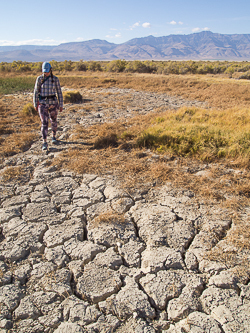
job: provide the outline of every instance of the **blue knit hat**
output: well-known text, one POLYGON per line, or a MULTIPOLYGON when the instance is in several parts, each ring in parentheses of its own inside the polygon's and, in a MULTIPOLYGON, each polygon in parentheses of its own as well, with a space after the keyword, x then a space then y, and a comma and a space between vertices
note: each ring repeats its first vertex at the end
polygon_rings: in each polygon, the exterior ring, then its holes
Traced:
POLYGON ((51 66, 49 62, 44 62, 42 66, 42 72, 45 73, 49 73, 51 69, 51 66))

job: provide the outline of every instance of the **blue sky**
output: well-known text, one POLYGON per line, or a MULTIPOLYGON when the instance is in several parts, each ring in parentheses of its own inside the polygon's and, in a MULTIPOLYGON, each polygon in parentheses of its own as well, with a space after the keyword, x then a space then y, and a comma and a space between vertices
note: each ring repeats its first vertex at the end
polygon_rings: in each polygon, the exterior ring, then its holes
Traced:
POLYGON ((66 0, 44 0, 38 1, 32 0, 0 0, 0 45, 25 45, 29 44, 46 45, 59 45, 60 43, 101 39, 118 44, 125 42, 133 38, 143 37, 151 35, 158 37, 173 34, 189 34, 206 30, 223 34, 250 34, 250 0, 147 0, 66 0))

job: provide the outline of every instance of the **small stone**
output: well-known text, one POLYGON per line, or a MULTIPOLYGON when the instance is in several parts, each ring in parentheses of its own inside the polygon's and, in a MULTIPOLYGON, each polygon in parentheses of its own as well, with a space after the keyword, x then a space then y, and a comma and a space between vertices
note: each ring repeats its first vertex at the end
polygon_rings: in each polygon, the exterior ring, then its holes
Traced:
POLYGON ((61 323, 59 327, 53 332, 55 333, 82 333, 86 332, 81 326, 75 323, 64 322, 62 323, 61 323))
POLYGON ((118 249, 119 254, 123 257, 126 263, 129 267, 140 267, 141 259, 141 254, 144 249, 145 249, 145 245, 142 243, 137 241, 131 240, 129 240, 129 242, 123 245, 119 242, 117 243, 118 249))
POLYGON ((44 254, 46 259, 50 262, 52 262, 60 268, 64 267, 69 260, 69 258, 65 252, 64 247, 63 246, 59 246, 52 248, 47 248, 46 246, 44 254))
POLYGON ((50 274, 56 270, 56 265, 50 262, 40 262, 42 263, 35 264, 31 273, 31 277, 36 280, 38 280, 44 276, 45 275, 50 274))
POLYGON ((192 270, 195 271, 198 267, 198 261, 194 253, 192 252, 187 252, 185 256, 185 263, 188 270, 192 270))
POLYGON ((24 265, 17 267, 19 268, 14 271, 14 278, 16 281, 20 281, 21 284, 25 284, 27 280, 32 269, 30 265, 28 264, 24 264, 24 265))
POLYGON ((7 285, 0 287, 0 302, 1 304, 5 304, 10 311, 13 311, 18 305, 20 300, 23 296, 23 293, 19 288, 12 284, 13 285, 7 285))
POLYGON ((86 265, 82 276, 78 279, 77 288, 77 293, 84 299, 90 300, 91 302, 96 303, 104 300, 111 295, 118 292, 122 284, 119 273, 115 271, 108 268, 104 268, 91 263, 86 265))
POLYGON ((41 314, 40 312, 34 304, 33 304, 30 296, 27 296, 21 300, 20 304, 14 312, 14 315, 17 320, 22 319, 22 320, 25 319, 29 318, 34 319, 38 318, 41 314))
POLYGON ((140 290, 137 284, 133 278, 127 277, 125 279, 125 286, 115 295, 113 295, 106 300, 106 304, 108 311, 110 311, 118 317, 122 319, 126 319, 136 313, 141 317, 152 319, 155 317, 155 310, 151 306, 148 300, 147 296, 144 292, 140 290))
POLYGON ((20 195, 16 196, 12 196, 14 197, 7 199, 1 203, 3 207, 15 206, 19 206, 24 207, 29 201, 29 196, 25 195, 20 195))
POLYGON ((62 268, 57 270, 51 274, 45 275, 41 280, 41 282, 45 291, 49 292, 53 292, 58 294, 64 297, 67 297, 72 294, 71 285, 71 271, 66 268, 62 268))
POLYGON ((96 321, 102 314, 96 307, 95 305, 89 305, 89 303, 78 299, 76 296, 72 295, 64 301, 62 302, 63 310, 63 315, 66 320, 67 318, 69 322, 76 322, 82 326, 87 325, 96 321))
POLYGON ((84 232, 82 223, 79 223, 79 221, 72 220, 68 220, 57 226, 50 226, 48 230, 45 232, 44 237, 44 241, 47 247, 52 248, 62 244, 71 238, 77 239, 82 242, 84 236, 84 232))
POLYGON ((83 265, 84 265, 91 261, 98 253, 106 251, 106 247, 99 245, 93 243, 89 241, 82 241, 82 242, 73 238, 71 238, 71 239, 64 243, 64 247, 65 251, 72 260, 81 260, 82 264, 83 265))
POLYGON ((119 269, 119 268, 123 263, 121 256, 117 254, 114 250, 112 247, 105 251, 107 252, 97 254, 94 260, 93 261, 94 264, 101 267, 107 267, 112 269, 115 270, 119 269))
POLYGON ((16 217, 22 216, 21 215, 20 206, 9 206, 11 207, 1 208, 0 211, 0 219, 1 223, 3 223, 7 222, 16 217))
POLYGON ((208 316, 204 313, 195 311, 188 315, 188 317, 182 320, 175 325, 171 325, 169 329, 165 332, 172 333, 190 332, 199 333, 207 333, 211 332, 216 333, 221 333, 221 331, 220 327, 218 323, 215 319, 210 316, 208 316))
POLYGON ((164 246, 155 248, 149 247, 144 251, 142 252, 141 261, 141 265, 142 269, 145 273, 152 272, 156 272, 160 270, 172 268, 179 269, 183 269, 184 265, 182 257, 180 251, 175 250, 164 246))

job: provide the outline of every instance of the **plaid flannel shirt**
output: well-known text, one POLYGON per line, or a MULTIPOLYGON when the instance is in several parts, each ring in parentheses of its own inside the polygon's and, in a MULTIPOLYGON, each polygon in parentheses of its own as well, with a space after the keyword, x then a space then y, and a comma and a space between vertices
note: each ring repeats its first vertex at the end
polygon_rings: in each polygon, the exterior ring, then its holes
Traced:
POLYGON ((44 75, 42 75, 37 78, 34 90, 33 103, 35 108, 37 107, 39 100, 39 92, 42 97, 57 95, 57 98, 40 99, 40 103, 43 104, 48 104, 50 105, 59 103, 59 107, 63 107, 63 97, 59 80, 56 76, 53 75, 53 81, 51 76, 42 84, 44 77, 44 75))

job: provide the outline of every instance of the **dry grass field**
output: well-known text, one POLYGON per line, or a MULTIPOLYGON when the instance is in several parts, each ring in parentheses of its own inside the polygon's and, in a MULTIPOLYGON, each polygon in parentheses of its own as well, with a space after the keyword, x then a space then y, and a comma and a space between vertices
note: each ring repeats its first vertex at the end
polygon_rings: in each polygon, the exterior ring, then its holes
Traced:
POLYGON ((18 98, 13 98, 13 96, 2 96, 0 99, 0 144, 0 159, 17 153, 26 150, 34 140, 38 137, 37 133, 39 121, 39 117, 36 115, 26 115, 22 112, 24 107, 26 104, 27 97, 21 96, 18 98))
MULTIPOLYGON (((242 248, 250 248, 249 221, 243 225, 240 218, 236 219, 244 207, 249 206, 250 190, 250 143, 250 82, 246 80, 237 80, 221 75, 176 75, 95 73, 84 76, 77 72, 71 72, 70 75, 60 75, 61 85, 71 90, 114 87, 169 94, 191 100, 206 102, 207 109, 189 108, 182 108, 176 111, 165 109, 156 110, 150 114, 127 119, 123 118, 112 123, 95 125, 88 128, 78 125, 72 132, 72 138, 85 141, 89 145, 78 146, 62 153, 52 161, 56 166, 82 173, 115 174, 120 179, 127 191, 132 191, 138 186, 156 186, 169 181, 176 186, 193 191, 200 200, 218 203, 231 210, 239 226, 228 237, 228 241, 242 248), (197 170, 205 170, 203 177, 196 177, 197 170)), ((23 115, 23 106, 32 101, 32 94, 23 94, 16 95, 0 95, 0 138, 1 142, 0 155, 3 161, 5 157, 26 150, 32 141, 37 138, 40 125, 39 116, 23 115)), ((113 101, 121 107, 126 107, 126 99, 113 101)), ((94 107, 93 102, 88 103, 88 108, 94 107)), ((36 79, 30 76, 31 81, 36 79)))
POLYGON ((248 80, 238 80, 229 78, 225 75, 164 75, 146 74, 100 73, 84 76, 71 72, 70 75, 60 77, 61 84, 73 89, 85 88, 111 87, 113 86, 144 91, 151 91, 161 93, 166 93, 170 95, 179 96, 187 99, 194 100, 194 99, 207 102, 209 106, 224 109, 235 107, 240 107, 249 106, 250 98, 250 85, 248 80))

